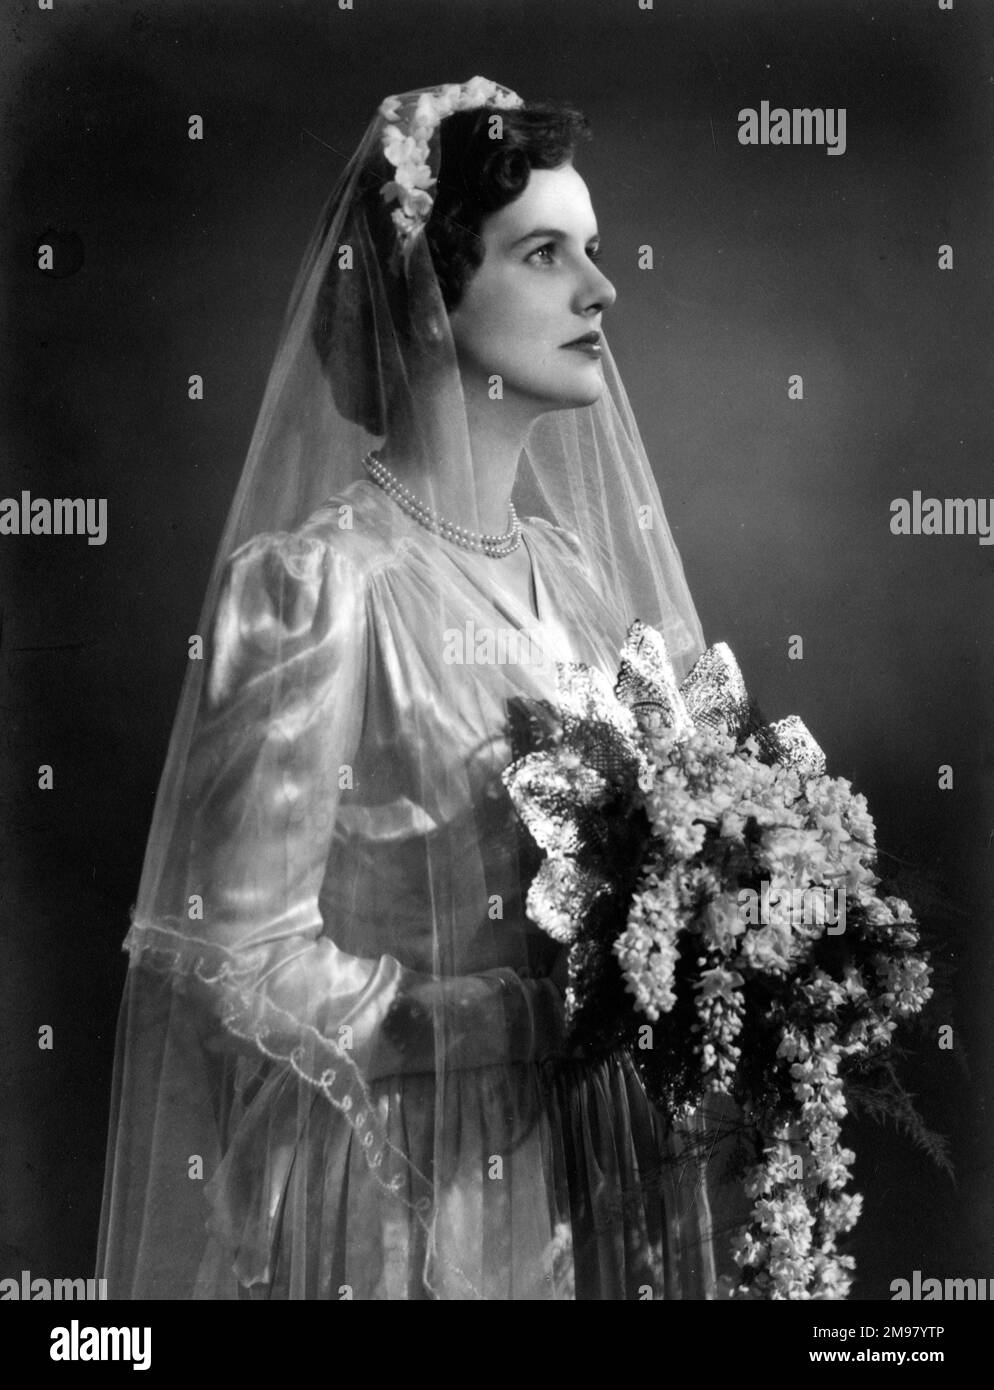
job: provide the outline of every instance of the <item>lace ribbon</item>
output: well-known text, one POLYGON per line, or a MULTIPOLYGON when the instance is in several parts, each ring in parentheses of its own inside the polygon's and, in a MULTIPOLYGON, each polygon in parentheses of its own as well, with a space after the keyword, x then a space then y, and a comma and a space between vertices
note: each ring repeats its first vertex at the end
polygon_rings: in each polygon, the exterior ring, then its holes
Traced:
MULTIPOLYGON (((749 703, 743 678, 731 649, 721 642, 707 648, 680 684, 661 633, 637 619, 630 625, 623 647, 618 675, 613 687, 604 673, 583 663, 556 663, 562 734, 558 750, 529 753, 507 766, 501 776, 522 821, 546 856, 529 889, 526 909, 534 922, 557 941, 571 942, 596 901, 614 887, 599 861, 606 844, 606 807, 652 774, 640 735, 666 733, 676 742, 704 729, 740 740, 749 724, 749 703)), ((825 774, 825 757, 801 719, 792 716, 752 731, 766 757, 811 778, 825 774)))

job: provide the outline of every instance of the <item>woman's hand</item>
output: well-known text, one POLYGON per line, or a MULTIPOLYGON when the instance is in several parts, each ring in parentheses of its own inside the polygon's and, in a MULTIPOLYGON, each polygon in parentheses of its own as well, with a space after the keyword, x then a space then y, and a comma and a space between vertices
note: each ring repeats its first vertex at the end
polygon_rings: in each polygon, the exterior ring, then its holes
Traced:
POLYGON ((561 991, 565 995, 569 982, 568 962, 570 947, 563 946, 559 951, 549 978, 561 991))
POLYGON ((550 979, 522 979, 509 966, 475 974, 453 977, 414 976, 398 995, 381 1027, 373 1073, 434 1071, 439 1063, 458 1068, 537 1062, 563 1054, 565 1027, 563 990, 550 979))

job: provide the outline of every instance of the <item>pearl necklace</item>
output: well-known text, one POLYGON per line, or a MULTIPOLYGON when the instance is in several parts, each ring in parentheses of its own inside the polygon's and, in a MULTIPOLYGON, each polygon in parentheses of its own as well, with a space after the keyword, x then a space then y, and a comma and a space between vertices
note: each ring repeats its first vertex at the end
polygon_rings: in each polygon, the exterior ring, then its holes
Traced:
POLYGON ((371 450, 362 461, 373 480, 409 515, 422 526, 465 549, 481 552, 492 558, 503 558, 517 549, 521 542, 521 525, 512 500, 508 503, 511 528, 503 535, 471 532, 443 518, 411 493, 371 450))

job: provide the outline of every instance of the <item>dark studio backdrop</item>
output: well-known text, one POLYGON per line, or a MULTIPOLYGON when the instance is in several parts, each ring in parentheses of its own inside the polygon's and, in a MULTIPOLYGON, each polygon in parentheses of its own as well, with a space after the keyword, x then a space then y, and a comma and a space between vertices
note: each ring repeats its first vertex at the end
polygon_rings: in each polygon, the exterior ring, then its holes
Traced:
POLYGON ((91 548, 82 537, 0 537, 0 681, 3 1151, 0 1274, 88 1275, 95 1247, 124 935, 181 680, 212 558, 247 448, 295 271, 322 201, 383 95, 481 73, 529 96, 571 100, 589 114, 596 136, 578 163, 592 190, 618 301, 606 321, 709 640, 728 640, 768 718, 799 713, 829 753, 829 769, 867 793, 881 842, 918 896, 949 994, 903 1068, 927 1121, 952 1139, 956 1186, 899 1134, 861 1122, 851 1130, 866 1213, 854 1236, 859 1298, 886 1299, 895 1277, 994 1277, 994 1171, 990 1125, 994 773, 991 727, 993 549, 972 537, 891 536, 889 502, 917 490, 939 497, 991 496, 992 154, 994 150, 994 16, 981 0, 941 11, 936 0, 712 0, 639 7, 638 0, 357 0, 344 12, 334 1, 58 0, 51 12, 21 0, 3 18, 3 495, 106 497, 109 539, 91 548), (766 99, 785 107, 846 108, 847 150, 740 146, 737 113, 766 99), (56 247, 55 274, 35 268, 40 240, 56 247), (205 400, 187 400, 190 374, 204 375, 205 400), (953 1050, 938 1049, 938 1024, 953 1024, 953 1050), (186 138, 192 113, 203 115, 205 139, 186 138), (803 376, 804 400, 787 399, 790 375, 803 376), (39 765, 54 767, 53 790, 38 789, 39 765), (53 1026, 54 1049, 38 1049, 38 1027, 53 1026), (954 269, 937 268, 941 244, 953 246, 954 269), (939 765, 953 767, 953 789, 939 790, 939 765), (787 658, 792 635, 803 637, 803 660, 787 658), (638 269, 642 245, 653 247, 654 269, 638 269))

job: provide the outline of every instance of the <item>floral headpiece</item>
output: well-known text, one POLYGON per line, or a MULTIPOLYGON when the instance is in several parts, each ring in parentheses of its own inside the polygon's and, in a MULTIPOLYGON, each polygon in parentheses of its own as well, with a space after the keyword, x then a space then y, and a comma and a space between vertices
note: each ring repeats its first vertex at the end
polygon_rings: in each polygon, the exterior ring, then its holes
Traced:
POLYGON ((390 213, 402 243, 407 243, 425 225, 433 204, 433 196, 429 191, 436 182, 429 167, 429 143, 441 120, 453 112, 490 106, 496 109, 513 109, 523 105, 522 98, 502 85, 478 76, 463 84, 446 84, 420 93, 412 112, 406 112, 407 130, 399 123, 406 98, 399 95, 386 97, 378 110, 387 122, 382 137, 384 155, 396 170, 394 178, 381 189, 385 201, 400 204, 390 213))

